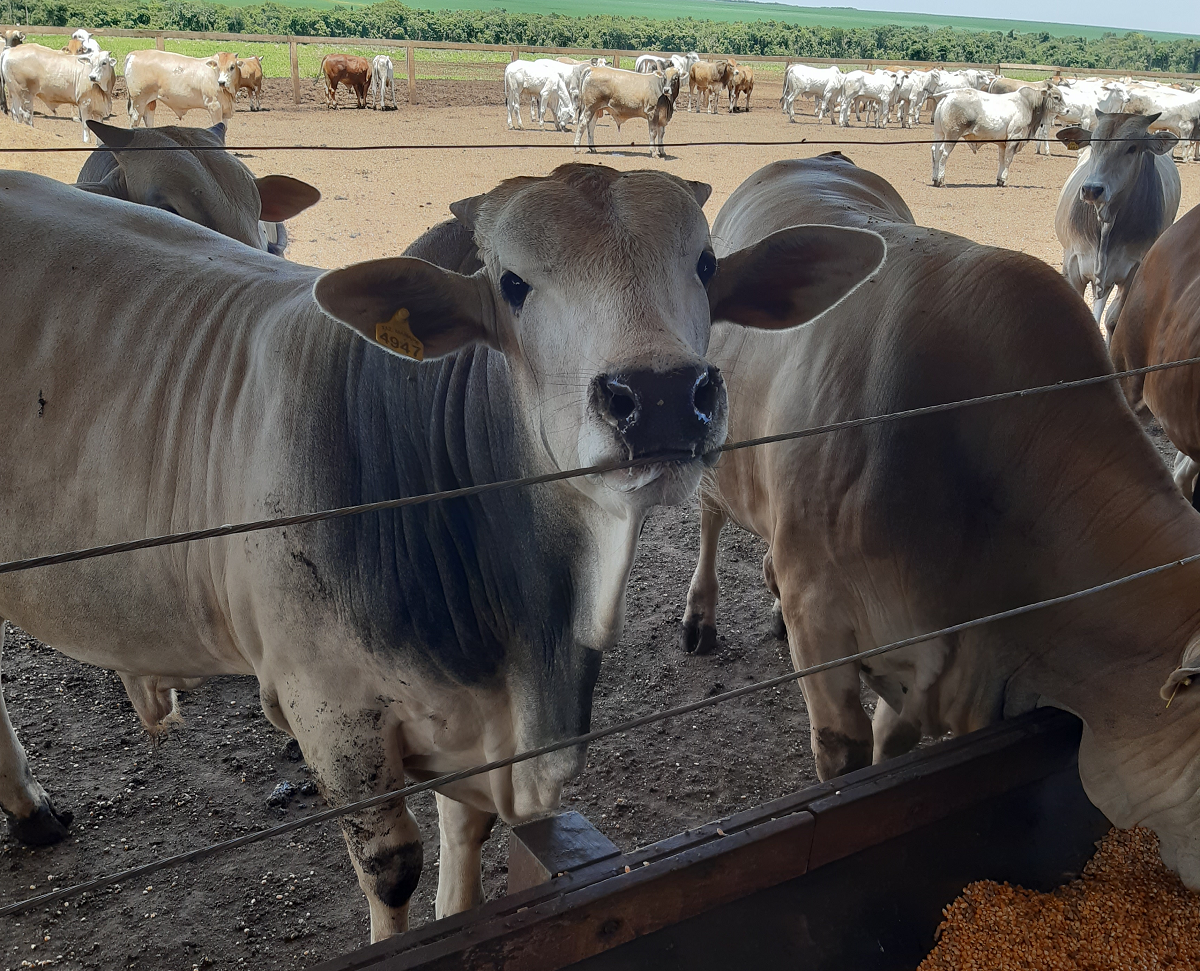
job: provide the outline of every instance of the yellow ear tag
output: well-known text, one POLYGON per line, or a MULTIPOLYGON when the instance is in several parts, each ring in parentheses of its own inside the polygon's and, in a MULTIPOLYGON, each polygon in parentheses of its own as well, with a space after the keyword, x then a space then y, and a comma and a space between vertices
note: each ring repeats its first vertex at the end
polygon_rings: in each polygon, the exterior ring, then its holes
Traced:
POLYGON ((1068 149, 1074 151, 1078 150, 1080 146, 1077 141, 1069 141, 1067 144, 1068 149))
POLYGON ((399 308, 389 321, 376 323, 376 339, 377 343, 395 352, 418 361, 424 360, 424 350, 422 342, 412 333, 408 323, 409 313, 406 308, 399 308))

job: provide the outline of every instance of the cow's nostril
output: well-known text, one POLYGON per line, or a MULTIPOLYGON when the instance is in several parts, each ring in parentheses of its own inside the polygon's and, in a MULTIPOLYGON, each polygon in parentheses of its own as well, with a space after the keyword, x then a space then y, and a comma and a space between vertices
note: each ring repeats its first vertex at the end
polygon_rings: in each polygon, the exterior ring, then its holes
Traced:
POLYGON ((716 412, 719 395, 719 370, 714 367, 710 367, 698 377, 693 389, 692 400, 694 409, 697 416, 702 422, 707 423, 712 421, 716 412))
POLYGON ((609 402, 609 410, 611 415, 618 420, 625 420, 632 416, 636 408, 636 402, 631 396, 619 393, 615 393, 611 395, 609 402))

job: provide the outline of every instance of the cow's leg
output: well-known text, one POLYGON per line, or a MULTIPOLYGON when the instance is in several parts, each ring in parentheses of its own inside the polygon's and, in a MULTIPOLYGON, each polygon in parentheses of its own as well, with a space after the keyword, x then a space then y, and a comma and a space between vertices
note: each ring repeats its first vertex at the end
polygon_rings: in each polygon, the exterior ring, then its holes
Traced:
POLYGON ((1113 289, 1113 284, 1101 289, 1097 292, 1097 288, 1095 282, 1092 283, 1094 296, 1093 311, 1094 317, 1097 324, 1103 324, 1104 318, 1105 307, 1113 289))
POLYGON ((1185 498, 1194 503, 1196 499, 1195 488, 1198 474, 1200 474, 1200 463, 1181 452, 1177 452, 1176 460, 1174 464, 1173 479, 1185 498))
MULTIPOLYGON (((1104 321, 1106 332, 1106 343, 1110 345, 1120 318, 1121 313, 1128 294, 1128 286, 1124 284, 1114 285, 1113 294, 1104 321)), ((1135 266, 1128 279, 1132 279, 1137 267, 1135 266)))
POLYGON ((932 182, 935 187, 944 187, 947 160, 955 145, 955 140, 941 140, 935 142, 932 148, 933 169, 932 182))
MULTIPOLYGON (((73 814, 57 808, 31 772, 24 749, 16 736, 6 708, 2 688, 0 688, 0 806, 8 820, 9 832, 16 840, 31 845, 47 845, 59 842, 66 837, 73 814)), ((2 654, 7 623, 0 617, 0 661, 2 654)))
POLYGON ((1009 168, 1020 145, 1020 142, 1014 142, 1006 141, 999 146, 999 165, 997 179, 997 185, 1002 187, 1006 186, 1009 168))
POLYGON ((681 646, 686 653, 708 654, 716 647, 716 610, 719 594, 719 582, 716 570, 720 532, 728 519, 714 504, 702 501, 700 543, 698 558, 693 577, 689 586, 680 639, 681 646))
POLYGON ((146 104, 141 113, 142 121, 145 128, 153 128, 155 124, 154 120, 157 104, 157 100, 151 100, 146 104))
POLYGON ((434 914, 439 919, 480 905, 484 899, 482 881, 481 861, 482 847, 490 835, 497 815, 479 810, 439 794, 436 798, 439 822, 440 850, 438 885, 434 914))
POLYGON ((774 599, 771 612, 772 620, 772 632, 777 639, 786 640, 788 636, 781 605, 778 582, 776 577, 772 552, 769 548, 764 555, 763 564, 763 575, 764 583, 774 599))
POLYGON ((90 141, 90 131, 86 123, 87 116, 91 114, 90 103, 90 99, 86 99, 77 105, 78 117, 81 126, 82 140, 87 145, 90 141))

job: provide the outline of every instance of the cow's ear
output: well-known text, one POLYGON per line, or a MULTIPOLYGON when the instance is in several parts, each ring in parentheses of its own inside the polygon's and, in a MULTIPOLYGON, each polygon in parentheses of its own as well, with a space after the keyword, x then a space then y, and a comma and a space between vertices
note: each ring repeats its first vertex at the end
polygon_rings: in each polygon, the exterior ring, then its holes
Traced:
POLYGON ((712 186, 706 183, 697 181, 686 180, 689 187, 692 191, 698 205, 702 208, 710 197, 712 192, 712 186))
POLYGON ((1091 132, 1084 128, 1076 126, 1060 129, 1056 134, 1056 138, 1073 151, 1088 146, 1091 139, 1091 132))
POLYGON ((475 221, 478 210, 487 197, 486 193, 456 201, 450 204, 449 208, 454 217, 468 229, 474 232, 475 226, 475 221))
POLYGON ((871 231, 810 224, 781 230, 750 246, 721 259, 708 289, 712 320, 729 320, 747 327, 763 329, 786 329, 806 322, 831 308, 877 270, 886 256, 886 244, 881 236, 871 231))
POLYGON ((284 222, 320 201, 322 195, 316 188, 302 181, 282 175, 271 175, 256 179, 261 201, 260 219, 265 222, 284 222))
POLYGON ((128 201, 129 195, 124 175, 124 171, 121 167, 119 163, 100 182, 75 183, 75 187, 91 193, 128 201))
POLYGON ((1164 155, 1170 153, 1179 141, 1178 137, 1170 131, 1162 130, 1148 135, 1146 141, 1147 149, 1155 155, 1164 155))
POLYGON ((1190 687, 1194 679, 1200 678, 1200 636, 1195 636, 1185 645, 1179 665, 1171 674, 1160 689, 1160 697, 1165 701, 1170 701, 1178 690, 1190 687))
POLYGON ((131 145, 136 136, 134 130, 115 127, 98 121, 90 120, 85 124, 104 146, 114 151, 127 148, 131 145))
POLYGON ((226 141, 226 134, 227 130, 224 122, 219 122, 212 126, 207 130, 219 140, 222 145, 225 145, 226 141))
POLYGON ((314 283, 314 299, 326 313, 355 330, 367 340, 401 356, 419 360, 443 356, 480 341, 496 348, 494 304, 490 285, 482 272, 468 278, 415 258, 395 257, 362 263, 325 273, 314 283))

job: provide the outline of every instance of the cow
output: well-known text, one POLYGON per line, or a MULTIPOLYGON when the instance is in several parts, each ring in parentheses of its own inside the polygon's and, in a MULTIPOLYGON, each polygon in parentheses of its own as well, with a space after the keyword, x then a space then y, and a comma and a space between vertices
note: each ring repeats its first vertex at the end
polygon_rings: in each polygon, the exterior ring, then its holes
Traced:
POLYGON ((666 127, 672 118, 680 87, 680 75, 674 68, 648 75, 612 68, 596 68, 589 73, 583 84, 582 108, 574 139, 574 151, 578 154, 585 127, 588 135, 588 151, 594 153, 594 127, 601 113, 607 111, 613 118, 619 131, 621 124, 631 118, 642 117, 648 121, 651 157, 665 158, 664 140, 666 127))
POLYGON ((81 28, 74 31, 66 46, 62 47, 63 52, 74 54, 84 54, 99 53, 101 49, 99 44, 87 30, 81 28))
POLYGON ((169 212, 255 248, 282 256, 288 242, 284 222, 320 201, 320 191, 303 182, 280 174, 255 178, 243 162, 224 150, 226 129, 222 122, 210 129, 174 126, 146 130, 117 128, 93 121, 88 124, 103 147, 89 155, 76 179, 77 188, 169 212))
POLYGON ((35 96, 53 109, 61 105, 75 105, 80 122, 83 142, 88 144, 90 137, 87 121, 103 119, 111 113, 113 90, 115 86, 115 60, 105 51, 89 54, 71 55, 35 44, 24 44, 6 51, 0 65, 0 86, 6 87, 12 100, 12 117, 33 127, 33 105, 35 96))
POLYGON ((246 91, 250 110, 254 112, 262 109, 261 98, 263 83, 263 75, 260 55, 246 58, 237 58, 237 67, 238 71, 237 80, 236 97, 240 97, 242 92, 246 91))
POLYGON ((672 66, 671 56, 644 54, 637 57, 634 69, 636 73, 654 73, 660 71, 665 71, 666 68, 672 66))
POLYGON ((745 111, 750 111, 750 99, 754 86, 754 68, 750 65, 736 65, 729 87, 729 111, 733 114, 737 109, 737 103, 741 95, 745 94, 745 111))
POLYGON ((1167 86, 1143 82, 1128 85, 1128 97, 1121 110, 1126 112, 1157 116, 1151 127, 1152 131, 1169 131, 1180 137, 1182 162, 1190 158, 1200 161, 1200 93, 1177 90, 1167 86))
MULTIPOLYGON (((764 575, 779 601, 793 662, 797 669, 1091 586, 1200 552, 1200 517, 1183 500, 1114 382, 726 453, 702 489, 701 551, 685 614, 684 647, 715 643, 716 542, 728 518, 767 541, 764 575)), ((1036 258, 915 226, 903 201, 887 182, 836 155, 775 163, 751 175, 730 197, 711 226, 718 253, 754 245, 780 226, 815 223, 872 228, 887 240, 887 259, 879 272, 815 322, 793 330, 763 335, 722 321, 715 313, 708 358, 725 373, 730 403, 730 439, 741 440, 856 418, 1111 373, 1112 366, 1091 316, 1060 275, 1036 258)), ((807 677, 801 682, 821 779, 905 752, 924 734, 962 733, 1045 704, 1066 708, 1084 721, 1078 765, 1085 792, 1116 826, 1146 825, 1158 834, 1163 859, 1193 889, 1200 889, 1200 688, 1189 687, 1200 672, 1200 563, 1071 603, 1050 607, 807 677), (879 694, 873 725, 859 701, 862 682, 879 694)))
POLYGON ((854 71, 845 74, 841 94, 841 105, 839 113, 838 124, 843 127, 849 127, 849 114, 852 108, 857 112, 859 101, 869 104, 868 121, 870 117, 870 110, 875 110, 875 127, 887 127, 892 98, 897 86, 897 79, 895 75, 885 71, 877 71, 870 74, 863 71, 854 71))
MULTIPOLYGON (((711 189, 661 173, 566 164, 545 177, 521 177, 453 206, 459 243, 472 239, 483 268, 467 278, 424 258, 464 253, 442 226, 400 256, 327 271, 283 262, 163 212, 97 196, 30 173, 0 172, 0 231, 6 251, 23 254, 2 271, 7 301, 0 350, 10 374, 0 385, 0 493, 6 497, 0 544, 7 558, 165 532, 190 524, 250 520, 635 459, 647 464, 536 486, 238 537, 0 577, 0 615, 76 659, 155 681, 159 691, 222 672, 254 675, 266 717, 296 740, 328 803, 338 805, 524 750, 586 731, 601 655, 621 637, 626 585, 641 528, 653 507, 687 500, 725 436, 727 406, 722 376, 705 361, 710 314, 771 328, 802 305, 815 316, 878 266, 885 250, 877 234, 829 227, 797 227, 718 264, 700 205, 711 189), (139 283, 129 266, 154 267, 153 281, 139 283), (70 265, 81 288, 61 286, 62 267, 70 265)), ((438 916, 473 907, 482 897, 479 851, 497 813, 509 824, 555 809, 565 781, 583 768, 586 750, 576 747, 454 783, 438 793, 441 845, 438 916)), ((343 819, 343 834, 370 911, 372 941, 403 930, 421 867, 420 831, 403 802, 386 802, 343 819)), ((0 799, 18 839, 47 842, 63 837, 63 815, 33 778, 6 711, 0 709, 0 799)))
MULTIPOLYGON (((531 62, 522 62, 531 65, 535 71, 539 71, 546 75, 557 74, 562 78, 571 102, 573 117, 568 118, 570 124, 578 117, 581 107, 582 83, 595 65, 585 62, 572 65, 563 64, 559 60, 537 59, 531 62)), ((554 102, 561 100, 561 89, 555 88, 554 102)), ((539 97, 539 104, 547 99, 539 97)))
POLYGON ((602 56, 594 56, 584 60, 575 59, 568 56, 560 56, 554 59, 559 63, 571 66, 579 66, 583 65, 590 66, 607 66, 607 59, 602 56))
POLYGON ((523 129, 521 114, 521 103, 524 98, 529 97, 531 121, 535 121, 544 129, 546 111, 553 113, 556 130, 561 131, 576 120, 574 102, 567 84, 567 77, 576 70, 591 70, 581 66, 573 67, 542 60, 531 62, 517 60, 507 65, 504 73, 506 106, 509 128, 523 129))
POLYGON ((698 61, 691 66, 688 76, 688 112, 692 111, 693 92, 695 92, 699 104, 710 113, 716 114, 720 91, 727 87, 733 71, 733 66, 727 59, 714 62, 698 61))
POLYGON ((911 128, 920 121, 920 112, 922 107, 938 88, 939 80, 935 71, 914 70, 907 72, 899 79, 893 101, 898 113, 898 118, 903 128, 911 128))
POLYGON ((230 121, 234 112, 238 73, 236 54, 222 52, 207 58, 190 57, 176 53, 150 49, 132 51, 126 57, 124 67, 127 96, 127 108, 131 128, 141 124, 148 128, 153 127, 155 114, 159 103, 167 107, 181 120, 189 110, 198 109, 208 111, 211 125, 230 121))
POLYGON ((387 93, 390 89, 393 110, 397 109, 393 63, 387 55, 380 54, 373 58, 371 66, 370 99, 372 109, 387 110, 386 103, 387 93))
POLYGON ((4 48, 9 48, 17 46, 24 43, 26 35, 21 31, 17 29, 10 29, 3 32, 4 48))
POLYGON ((0 115, 9 114, 8 98, 6 88, 7 86, 3 80, 3 66, 5 57, 9 49, 21 45, 25 39, 25 33, 15 29, 11 29, 4 32, 3 37, 4 43, 0 51, 0 115))
POLYGON ((356 107, 361 109, 367 106, 367 92, 371 82, 371 62, 365 57, 336 53, 324 55, 320 68, 325 90, 327 107, 337 109, 337 90, 340 83, 353 91, 356 99, 356 107))
POLYGON ((972 89, 953 90, 939 96, 933 119, 935 141, 931 148, 933 165, 932 184, 936 187, 944 187, 946 162, 957 141, 964 138, 973 152, 977 152, 981 141, 997 142, 998 156, 997 186, 1006 186, 1010 163, 1025 141, 1031 139, 1046 119, 1051 118, 1063 108, 1063 102, 1057 86, 1042 81, 1040 86, 1026 86, 1013 93, 994 95, 972 89))
MULTIPOLYGON (((1056 136, 1070 147, 1082 147, 1076 166, 1061 190, 1055 216, 1055 232, 1063 248, 1063 274, 1081 298, 1087 285, 1091 283, 1095 321, 1104 324, 1106 304, 1116 288, 1108 318, 1116 325, 1130 282, 1142 258, 1174 219, 1181 199, 1181 180, 1170 153, 1178 139, 1169 131, 1148 132, 1155 116, 1097 112, 1096 130, 1074 127, 1061 129, 1056 136)), ((1112 327, 1106 327, 1111 341, 1112 327)))
POLYGON ((835 65, 823 70, 801 63, 789 65, 785 73, 783 94, 780 102, 782 110, 788 114, 790 122, 795 123, 795 100, 799 97, 812 97, 814 101, 814 114, 820 120, 831 108, 833 100, 840 91, 841 70, 835 65))

